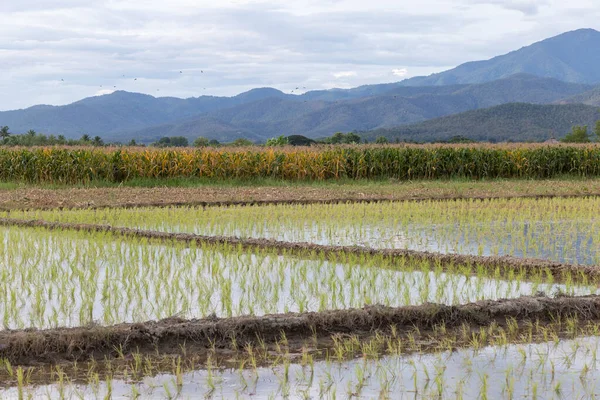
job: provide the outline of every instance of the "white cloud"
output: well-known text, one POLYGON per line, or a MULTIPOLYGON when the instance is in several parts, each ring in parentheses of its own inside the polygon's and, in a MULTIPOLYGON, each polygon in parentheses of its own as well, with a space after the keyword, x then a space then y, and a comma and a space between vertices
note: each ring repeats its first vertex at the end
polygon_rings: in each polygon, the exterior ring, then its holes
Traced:
POLYGON ((337 79, 344 78, 353 77, 357 76, 357 73, 354 71, 341 71, 333 74, 333 76, 337 79))
POLYGON ((103 89, 98 91, 93 95, 95 96, 99 96, 111 94, 115 92, 116 90, 107 89, 103 89))
POLYGON ((464 62, 502 54, 564 31, 585 27, 600 29, 600 8, 595 0, 423 0, 416 2, 389 0, 372 0, 366 6, 363 0, 298 0, 293 2, 276 0, 110 0, 0 0, 0 67, 0 110, 20 108, 40 103, 65 104, 97 93, 101 87, 178 97, 198 96, 203 94, 232 95, 253 87, 270 86, 287 91, 306 86, 308 90, 330 87, 332 80, 342 86, 378 83, 437 72, 464 62))
POLYGON ((399 69, 397 68, 392 70, 392 74, 395 76, 401 77, 405 77, 408 73, 408 70, 405 68, 403 68, 399 69))

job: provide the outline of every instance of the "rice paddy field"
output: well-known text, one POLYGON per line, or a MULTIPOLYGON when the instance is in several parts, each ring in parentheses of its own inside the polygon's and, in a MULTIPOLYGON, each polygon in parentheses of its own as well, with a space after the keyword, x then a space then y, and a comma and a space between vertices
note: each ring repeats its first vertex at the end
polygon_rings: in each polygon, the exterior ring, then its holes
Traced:
POLYGON ((359 246, 382 249, 389 248, 448 253, 494 256, 507 255, 530 258, 541 258, 563 263, 600 265, 600 217, 597 212, 600 208, 600 197, 585 198, 512 199, 405 202, 384 202, 375 205, 366 203, 294 205, 214 207, 184 207, 82 210, 59 210, 5 213, 0 215, 23 219, 40 219, 57 222, 98 224, 174 233, 188 233, 212 236, 235 236, 243 238, 262 238, 290 242, 306 242, 324 245, 359 246))
POLYGON ((508 398, 567 399, 600 397, 598 355, 600 341, 600 229, 598 197, 429 201, 390 201, 366 203, 200 207, 193 206, 11 211, 0 215, 0 398, 251 398, 256 399, 295 398, 388 398, 485 399, 508 398))

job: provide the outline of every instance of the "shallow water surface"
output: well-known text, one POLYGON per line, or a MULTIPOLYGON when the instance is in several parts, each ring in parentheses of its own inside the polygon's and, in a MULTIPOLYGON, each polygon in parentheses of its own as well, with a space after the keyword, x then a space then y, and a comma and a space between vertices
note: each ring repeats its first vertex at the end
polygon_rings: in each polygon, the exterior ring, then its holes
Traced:
POLYGON ((527 281, 518 277, 511 281, 473 274, 471 269, 458 266, 453 274, 432 269, 428 263, 419 263, 405 259, 387 260, 379 256, 350 257, 344 262, 317 256, 308 257, 285 256, 269 251, 250 253, 229 246, 184 247, 182 243, 152 243, 142 239, 125 239, 105 234, 87 234, 29 229, 0 228, 0 305, 0 318, 5 328, 81 326, 93 322, 104 325, 126 322, 141 322, 169 317, 198 318, 214 314, 220 317, 355 308, 376 304, 391 306, 416 305, 426 302, 460 304, 485 299, 511 298, 543 292, 551 295, 557 292, 578 295, 600 293, 598 287, 527 281))
MULTIPOLYGON (((329 361, 315 362, 312 366, 295 364, 252 370, 200 370, 183 374, 179 387, 175 375, 164 374, 137 381, 114 380, 109 383, 102 381, 97 385, 53 384, 24 388, 24 393, 35 398, 59 398, 61 393, 67 398, 103 398, 110 391, 113 399, 131 398, 135 392, 143 398, 160 399, 176 396, 180 399, 212 398, 219 399, 269 399, 286 397, 291 399, 318 398, 412 399, 416 398, 471 399, 523 398, 534 399, 585 399, 600 395, 600 371, 597 358, 600 338, 594 337, 548 343, 487 347, 480 350, 464 349, 445 353, 385 357, 375 360, 363 359, 341 362, 329 361)), ((15 388, 0 390, 0 398, 17 398, 19 391, 15 388)))
POLYGON ((321 205, 288 205, 244 207, 104 209, 91 210, 14 212, 9 216, 21 218, 40 218, 52 221, 97 223, 159 231, 274 239, 295 242, 307 242, 326 245, 363 246, 378 248, 391 248, 478 255, 506 255, 547 259, 567 263, 600 265, 600 219, 597 212, 600 207, 600 198, 557 199, 509 199, 478 201, 470 200, 321 205))

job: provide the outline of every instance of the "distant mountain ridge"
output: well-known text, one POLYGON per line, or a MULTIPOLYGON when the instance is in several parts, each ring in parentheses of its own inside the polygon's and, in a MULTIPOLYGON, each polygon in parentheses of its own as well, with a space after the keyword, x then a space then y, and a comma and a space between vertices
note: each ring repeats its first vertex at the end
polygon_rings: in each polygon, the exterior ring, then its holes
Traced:
POLYGON ((526 141, 544 141, 552 138, 559 139, 565 136, 574 125, 587 125, 592 132, 595 123, 600 119, 600 108, 581 104, 549 105, 539 105, 523 103, 509 103, 489 108, 470 111, 430 120, 421 123, 388 129, 382 129, 360 134, 371 141, 381 135, 392 141, 412 141, 423 142, 448 140, 455 136, 459 136, 478 141, 513 141, 517 142, 526 141))
MULTIPOLYGON (((600 33, 590 28, 566 33, 489 60, 467 63, 448 71, 426 77, 418 77, 399 82, 361 86, 356 88, 309 91, 301 95, 287 94, 272 88, 259 88, 231 97, 204 96, 185 99, 161 97, 118 91, 108 95, 87 98, 65 106, 40 105, 21 110, 0 112, 0 126, 8 125, 13 133, 22 133, 32 129, 42 133, 78 138, 82 135, 100 136, 106 140, 125 142, 133 139, 142 143, 150 143, 164 136, 184 136, 192 140, 199 136, 226 142, 242 137, 259 143, 273 136, 298 134, 313 138, 328 136, 337 131, 368 131, 415 124, 445 116, 512 103, 549 104, 577 104, 600 105, 600 37, 600 33)), ((557 128, 564 128, 557 120, 557 128)))
POLYGON ((489 60, 469 62, 447 71, 424 77, 417 77, 408 79, 402 82, 403 85, 414 86, 443 85, 487 82, 507 77, 519 73, 526 73, 538 76, 553 78, 567 82, 594 84, 600 84, 600 32, 593 29, 581 29, 562 34, 530 45, 504 55, 495 57, 489 60))
POLYGON ((157 98, 147 95, 119 91, 112 94, 84 99, 67 106, 38 106, 23 110, 0 112, 0 125, 7 125, 15 132, 24 132, 30 129, 45 133, 62 134, 71 138, 80 137, 83 133, 101 136, 107 140, 152 142, 163 136, 185 136, 191 139, 201 136, 222 141, 230 141, 242 137, 258 142, 283 134, 300 134, 313 138, 328 136, 337 131, 370 130, 414 123, 442 116, 510 102, 551 103, 593 90, 593 86, 561 82, 554 79, 518 74, 508 78, 482 84, 421 87, 404 87, 393 84, 382 84, 358 92, 354 89, 327 94, 310 92, 303 95, 289 95, 270 88, 256 89, 231 98, 205 96, 187 99, 169 98, 157 98), (364 97, 356 97, 360 93, 369 93, 364 97))

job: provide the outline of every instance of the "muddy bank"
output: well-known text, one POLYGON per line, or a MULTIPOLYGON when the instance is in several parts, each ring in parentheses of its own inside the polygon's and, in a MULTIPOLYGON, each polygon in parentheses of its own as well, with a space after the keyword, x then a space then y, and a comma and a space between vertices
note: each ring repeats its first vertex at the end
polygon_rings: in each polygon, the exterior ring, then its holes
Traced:
POLYGON ((107 225, 48 222, 40 220, 24 220, 5 218, 0 218, 0 226, 7 226, 39 228, 54 230, 72 230, 84 232, 107 232, 119 236, 144 238, 162 241, 178 241, 188 243, 195 242, 199 244, 216 244, 238 246, 244 249, 267 249, 297 253, 301 255, 310 252, 329 254, 375 255, 392 258, 409 258, 418 262, 428 262, 433 266, 450 267, 460 265, 468 265, 474 267, 482 267, 492 274, 497 271, 501 273, 514 272, 522 273, 526 276, 552 275, 555 280, 569 279, 581 282, 594 282, 600 280, 600 268, 596 266, 565 264, 547 260, 514 257, 510 256, 482 256, 436 253, 423 251, 396 249, 379 249, 357 246, 334 246, 300 242, 287 242, 268 239, 243 238, 223 236, 207 236, 183 233, 173 233, 117 227, 107 225))
POLYGON ((361 197, 328 198, 320 199, 283 199, 231 200, 205 200, 174 201, 168 200, 128 202, 117 202, 106 204, 95 204, 92 200, 81 204, 60 204, 42 205, 16 204, 8 206, 0 206, 0 210, 9 212, 13 210, 23 211, 46 210, 56 209, 60 210, 97 209, 116 208, 129 209, 153 207, 157 208, 176 207, 220 207, 288 205, 319 205, 342 204, 366 204, 394 202, 455 201, 465 200, 484 201, 507 199, 541 199, 564 198, 584 198, 599 197, 598 192, 588 194, 530 194, 497 196, 475 195, 412 196, 403 197, 393 196, 361 197))
POLYGON ((354 335, 365 338, 379 332, 388 333, 392 331, 399 336, 415 331, 427 336, 428 342, 448 340, 453 330, 462 332, 468 343, 471 331, 478 332, 483 327, 493 327, 498 328, 514 326, 542 327, 569 319, 576 320, 580 323, 600 320, 600 296, 570 297, 552 298, 541 296, 495 301, 481 301, 465 305, 451 306, 432 304, 394 308, 379 306, 370 306, 360 309, 270 315, 258 317, 250 316, 220 319, 215 317, 203 319, 187 320, 172 318, 155 322, 122 324, 108 327, 95 326, 41 330, 0 331, 0 357, 8 359, 13 365, 40 365, 76 361, 102 360, 119 357, 132 352, 154 355, 167 354, 181 354, 184 348, 187 355, 211 351, 218 356, 220 351, 229 355, 234 347, 244 353, 247 345, 269 347, 281 344, 285 336, 285 345, 297 352, 309 343, 317 346, 344 335, 354 335))

